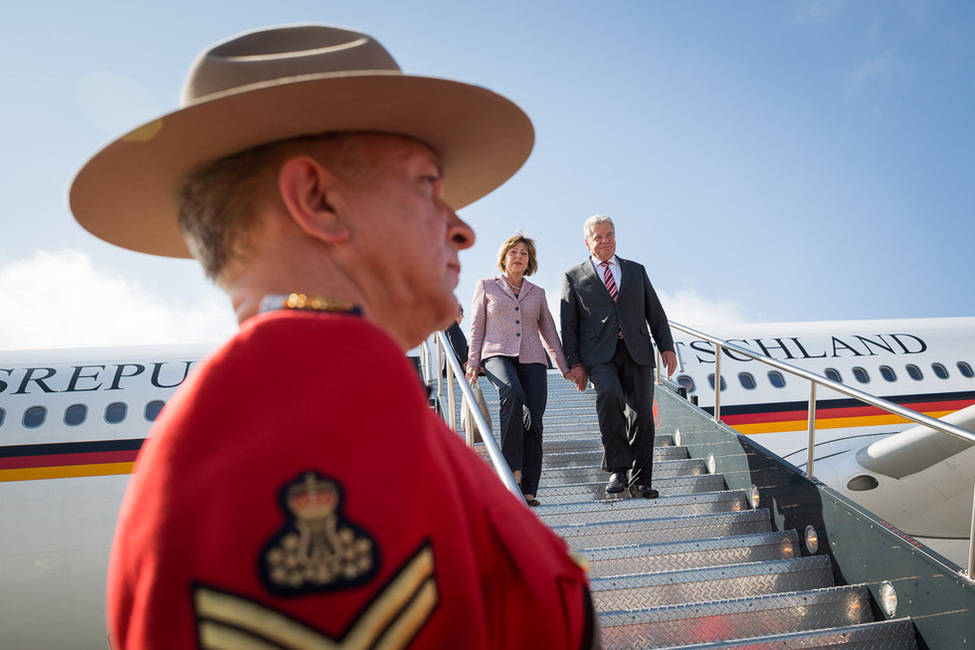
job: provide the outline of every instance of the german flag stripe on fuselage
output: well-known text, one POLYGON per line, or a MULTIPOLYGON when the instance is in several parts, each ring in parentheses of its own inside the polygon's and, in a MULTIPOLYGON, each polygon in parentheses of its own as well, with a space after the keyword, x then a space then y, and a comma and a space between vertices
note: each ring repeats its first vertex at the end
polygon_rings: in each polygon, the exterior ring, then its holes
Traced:
POLYGON ((118 440, 0 446, 0 482, 92 476, 114 475, 131 473, 144 439, 118 440))
MULTIPOLYGON (((131 473, 144 439, 117 440, 0 446, 0 482, 93 476, 118 475, 131 473)), ((791 402, 722 406, 721 420, 743 434, 754 434, 805 430, 807 426, 807 402, 791 402)), ((908 420, 850 398, 830 400, 817 400, 816 427, 822 429, 906 424, 908 420)), ((885 397, 889 401, 932 417, 938 418, 975 403, 975 391, 885 397)), ((707 407, 705 411, 713 413, 713 408, 707 407)))
MULTIPOLYGON (((721 420, 743 434, 751 434, 805 430, 808 425, 808 402, 791 402, 741 405, 721 405, 721 420)), ((830 400, 817 400, 816 411, 816 427, 821 429, 862 427, 910 423, 906 419, 852 398, 830 400)), ((975 391, 934 394, 889 396, 883 399, 934 418, 939 418, 975 403, 975 391)), ((707 406, 704 410, 713 414, 713 408, 707 406)))

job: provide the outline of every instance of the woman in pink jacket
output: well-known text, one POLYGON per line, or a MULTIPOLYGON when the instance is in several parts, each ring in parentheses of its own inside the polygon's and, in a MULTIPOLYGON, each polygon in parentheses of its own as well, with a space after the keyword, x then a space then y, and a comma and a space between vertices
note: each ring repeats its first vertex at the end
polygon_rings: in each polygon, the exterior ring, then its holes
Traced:
POLYGON ((467 376, 471 380, 483 371, 498 390, 500 399, 500 430, 502 451, 529 505, 540 505, 536 497, 542 462, 542 420, 547 400, 547 353, 565 377, 569 369, 543 289, 525 279, 537 270, 535 242, 519 231, 504 242, 499 251, 498 265, 502 273, 496 277, 479 280, 474 291, 467 376))

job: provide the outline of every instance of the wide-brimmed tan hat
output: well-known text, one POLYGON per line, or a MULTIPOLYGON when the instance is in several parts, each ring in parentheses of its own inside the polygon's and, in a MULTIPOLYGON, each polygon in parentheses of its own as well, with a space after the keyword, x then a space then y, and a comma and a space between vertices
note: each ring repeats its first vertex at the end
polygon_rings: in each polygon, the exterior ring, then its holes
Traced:
POLYGON ((199 54, 187 75, 179 109, 133 130, 101 150, 84 165, 73 180, 69 194, 70 208, 80 224, 95 236, 125 248, 162 256, 191 257, 177 225, 177 191, 185 175, 202 165, 256 146, 301 135, 348 131, 384 132, 412 137, 430 146, 440 157, 446 180, 445 199, 457 210, 497 188, 519 169, 533 148, 534 132, 529 118, 517 105, 490 90, 456 81, 404 74, 380 43, 362 33, 324 25, 304 24, 269 28, 238 35, 199 54))

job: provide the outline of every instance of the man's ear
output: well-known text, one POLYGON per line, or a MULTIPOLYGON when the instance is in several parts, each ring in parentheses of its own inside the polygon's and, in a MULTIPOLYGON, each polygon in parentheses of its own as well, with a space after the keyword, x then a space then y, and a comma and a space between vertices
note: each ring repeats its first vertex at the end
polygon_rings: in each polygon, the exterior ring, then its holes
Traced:
POLYGON ((278 178, 278 186, 281 197, 290 215, 297 225, 307 234, 326 243, 335 243, 346 241, 349 236, 348 228, 335 207, 337 196, 340 192, 341 180, 319 162, 308 156, 297 156, 285 161, 279 171, 278 178))

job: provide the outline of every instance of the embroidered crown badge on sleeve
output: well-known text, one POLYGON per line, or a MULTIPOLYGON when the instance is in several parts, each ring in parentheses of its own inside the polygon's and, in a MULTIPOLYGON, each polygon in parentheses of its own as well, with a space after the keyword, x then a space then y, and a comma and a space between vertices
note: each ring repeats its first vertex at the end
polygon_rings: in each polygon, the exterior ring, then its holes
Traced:
POLYGON ((374 577, 379 568, 379 549, 371 535, 344 517, 342 509, 342 488, 336 481, 328 479, 315 471, 305 471, 279 491, 279 499, 285 518, 285 523, 266 544, 258 561, 262 582, 269 591, 280 596, 291 596, 353 587, 365 584, 374 577))

